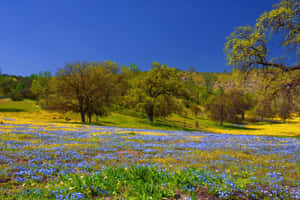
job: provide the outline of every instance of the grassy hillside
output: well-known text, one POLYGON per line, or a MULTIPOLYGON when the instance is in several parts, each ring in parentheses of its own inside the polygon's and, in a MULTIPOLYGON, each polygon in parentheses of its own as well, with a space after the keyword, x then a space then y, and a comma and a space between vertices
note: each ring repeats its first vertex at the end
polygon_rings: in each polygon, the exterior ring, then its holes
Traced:
MULTIPOLYGON (((237 134, 262 135, 291 136, 299 136, 300 128, 300 118, 295 118, 284 123, 280 123, 272 124, 268 123, 258 124, 250 124, 243 126, 226 123, 222 126, 210 120, 192 116, 187 117, 175 114, 165 119, 157 119, 154 123, 150 123, 147 118, 119 113, 112 113, 109 116, 100 118, 98 120, 94 125, 134 128, 164 130, 175 130, 196 131, 220 133, 237 134), (198 126, 196 126, 196 122, 198 122, 198 126)), ((44 111, 39 108, 34 101, 28 100, 14 102, 9 99, 0 99, 0 118, 11 118, 15 118, 30 123, 30 121, 52 122, 65 123, 76 123, 81 124, 79 115, 74 113, 64 113, 66 114, 44 111)))
POLYGON ((35 104, 35 101, 29 100, 17 101, 13 101, 8 98, 1 98, 0 101, 0 112, 35 112, 39 110, 40 109, 38 105, 35 104))

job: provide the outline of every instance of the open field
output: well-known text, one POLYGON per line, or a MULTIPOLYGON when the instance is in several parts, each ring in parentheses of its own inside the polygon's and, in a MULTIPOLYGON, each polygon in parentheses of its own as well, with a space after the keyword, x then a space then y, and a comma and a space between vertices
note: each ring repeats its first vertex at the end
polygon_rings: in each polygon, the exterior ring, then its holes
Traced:
POLYGON ((182 199, 198 199, 203 197, 221 199, 298 199, 300 194, 299 185, 300 176, 299 157, 300 140, 295 138, 287 138, 256 136, 219 134, 200 132, 168 131, 91 126, 76 124, 55 123, 20 120, 5 118, 0 126, 0 182, 1 186, 0 199, 150 199, 173 199, 176 195, 182 199))
POLYGON ((300 139, 294 136, 299 136, 300 124, 297 118, 286 123, 270 124, 266 123, 249 125, 243 127, 227 124, 222 127, 211 121, 193 117, 184 117, 175 114, 165 120, 159 120, 152 124, 145 119, 133 116, 116 113, 98 120, 97 124, 106 126, 85 125, 80 123, 78 116, 72 113, 63 114, 43 111, 32 101, 13 102, 2 98, 0 106, 0 199, 153 199, 283 199, 299 199, 300 195, 299 181, 300 177, 299 155, 300 139), (195 119, 199 121, 199 130, 194 127, 195 119))
MULTIPOLYGON (((146 118, 118 113, 112 113, 109 116, 100 118, 98 120, 94 125, 108 126, 128 128, 136 128, 160 130, 170 130, 193 131, 197 131, 217 133, 232 134, 260 135, 300 137, 300 118, 295 117, 295 118, 284 123, 278 123, 270 124, 272 123, 251 124, 242 126, 238 126, 227 123, 223 126, 221 126, 217 123, 209 120, 192 116, 187 117, 173 114, 166 119, 158 119, 155 123, 150 123, 147 118, 146 118), (199 124, 199 127, 194 126, 197 120, 199 124)), ((28 123, 32 121, 45 122, 76 123, 81 124, 80 119, 78 114, 70 113, 63 114, 54 112, 49 112, 42 110, 36 105, 34 101, 27 100, 16 102, 6 99, 0 99, 0 118, 14 118, 28 123), (16 109, 20 110, 16 113, 16 109)))
POLYGON ((35 101, 30 100, 16 101, 12 101, 11 99, 7 98, 0 98, 0 112, 3 113, 8 112, 6 113, 15 112, 35 112, 39 110, 40 110, 38 105, 35 104, 35 101))

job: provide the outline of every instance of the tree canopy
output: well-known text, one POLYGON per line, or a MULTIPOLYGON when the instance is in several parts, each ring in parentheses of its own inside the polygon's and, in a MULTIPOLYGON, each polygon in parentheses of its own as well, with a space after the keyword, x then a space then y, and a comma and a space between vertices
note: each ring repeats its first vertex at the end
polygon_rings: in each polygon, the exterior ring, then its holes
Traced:
POLYGON ((117 81, 116 74, 118 71, 118 64, 107 61, 102 63, 92 62, 93 63, 84 62, 72 64, 68 64, 63 68, 58 71, 57 75, 55 91, 56 98, 52 105, 56 109, 62 110, 63 109, 75 111, 80 113, 82 122, 86 122, 85 115, 87 115, 90 123, 93 114, 104 116, 107 111, 108 107, 113 101, 113 100, 117 95, 117 81))
POLYGON ((138 82, 138 88, 140 89, 131 90, 130 97, 131 100, 136 101, 138 100, 134 106, 141 108, 147 115, 149 120, 153 121, 154 117, 165 117, 176 111, 176 102, 175 97, 181 95, 183 85, 180 81, 177 73, 175 68, 170 68, 166 65, 161 65, 160 63, 154 62, 152 65, 152 69, 144 76, 143 80, 138 82))
POLYGON ((277 59, 270 54, 271 49, 268 44, 274 35, 277 34, 276 39, 280 39, 282 43, 282 47, 290 47, 289 55, 293 53, 294 55, 299 54, 300 30, 299 19, 299 1, 295 0, 282 0, 280 3, 276 4, 271 11, 263 13, 257 20, 256 26, 242 26, 235 29, 235 30, 227 39, 225 50, 227 54, 227 63, 236 67, 239 67, 245 70, 256 68, 277 68, 284 71, 287 71, 300 69, 299 60, 296 64, 291 66, 279 59, 277 59))

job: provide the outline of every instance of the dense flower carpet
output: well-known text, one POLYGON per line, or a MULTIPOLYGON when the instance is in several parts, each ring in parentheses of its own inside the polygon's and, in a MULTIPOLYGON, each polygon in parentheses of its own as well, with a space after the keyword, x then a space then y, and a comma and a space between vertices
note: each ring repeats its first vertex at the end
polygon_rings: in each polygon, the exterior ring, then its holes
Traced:
POLYGON ((199 132, 167 131, 160 131, 93 126, 72 124, 33 122, 24 122, 13 119, 3 119, 0 129, 0 199, 136 199, 199 199, 203 198, 218 199, 300 199, 300 169, 299 160, 300 140, 296 138, 261 136, 218 134, 199 132))

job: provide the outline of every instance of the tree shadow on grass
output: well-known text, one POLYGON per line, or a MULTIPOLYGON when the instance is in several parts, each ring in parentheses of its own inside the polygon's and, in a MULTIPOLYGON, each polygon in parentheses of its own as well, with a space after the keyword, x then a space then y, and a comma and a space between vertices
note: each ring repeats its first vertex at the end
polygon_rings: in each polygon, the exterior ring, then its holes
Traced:
MULTIPOLYGON (((118 124, 114 122, 108 122, 102 121, 100 122, 92 123, 91 125, 106 126, 115 126, 118 124)), ((89 125, 88 123, 87 125, 89 125)))
POLYGON ((258 130, 260 129, 246 127, 242 126, 230 125, 224 125, 219 127, 223 129, 234 130, 258 130))
POLYGON ((264 120, 262 121, 258 121, 253 123, 253 124, 258 125, 264 125, 269 124, 267 125, 278 124, 296 124, 300 122, 294 121, 289 121, 273 120, 264 120))
POLYGON ((53 123, 71 124, 84 125, 102 126, 114 127, 118 127, 117 123, 111 122, 94 122, 90 123, 86 122, 85 123, 81 122, 63 121, 50 121, 53 123))
POLYGON ((10 108, 0 108, 0 112, 24 112, 25 110, 24 109, 10 108))
POLYGON ((179 114, 180 117, 185 119, 194 120, 192 117, 187 116, 179 114))
POLYGON ((186 127, 180 126, 173 124, 163 122, 159 121, 154 121, 156 122, 152 122, 150 125, 156 128, 160 128, 172 130, 176 130, 191 131, 201 131, 201 129, 197 129, 186 127))

